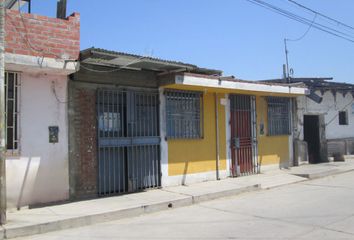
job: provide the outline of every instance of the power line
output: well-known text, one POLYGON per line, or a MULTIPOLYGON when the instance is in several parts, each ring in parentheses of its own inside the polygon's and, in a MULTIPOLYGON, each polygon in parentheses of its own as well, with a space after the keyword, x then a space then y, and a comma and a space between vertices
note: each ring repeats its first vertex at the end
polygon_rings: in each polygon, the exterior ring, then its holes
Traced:
POLYGON ((342 108, 340 110, 336 115, 335 113, 335 116, 324 125, 327 126, 333 122, 337 117, 338 116, 340 111, 343 111, 345 109, 354 102, 354 99, 351 101, 346 105, 342 108))
POLYGON ((340 21, 330 17, 326 15, 312 9, 301 4, 296 2, 297 1, 291 0, 287 0, 290 2, 298 6, 299 7, 300 7, 309 11, 325 18, 345 27, 349 28, 353 30, 354 30, 354 27, 351 26, 340 21))
POLYGON ((245 0, 253 4, 261 7, 281 15, 301 23, 310 26, 312 25, 312 27, 329 34, 348 41, 354 43, 354 38, 353 36, 340 31, 324 25, 317 23, 312 23, 311 20, 288 11, 275 6, 271 4, 265 2, 261 0, 245 0))
MULTIPOLYGON (((267 9, 273 9, 277 12, 275 13, 279 13, 282 15, 295 20, 303 23, 307 25, 309 25, 313 24, 318 29, 324 31, 333 35, 334 33, 337 37, 339 33, 340 34, 351 38, 354 38, 354 36, 340 31, 324 25, 319 23, 312 23, 312 21, 304 17, 302 17, 291 12, 280 8, 271 4, 265 2, 261 0, 246 0, 252 2, 257 2, 258 4, 259 5, 266 6, 267 9)), ((344 36, 340 36, 338 37, 342 37, 344 36)), ((353 39, 350 40, 354 41, 353 39)))
POLYGON ((294 39, 285 39, 286 41, 290 41, 294 42, 295 41, 299 41, 303 39, 308 33, 312 27, 316 19, 317 15, 316 13, 315 15, 311 24, 312 25, 309 25, 308 29, 304 32, 305 33, 298 38, 294 39))

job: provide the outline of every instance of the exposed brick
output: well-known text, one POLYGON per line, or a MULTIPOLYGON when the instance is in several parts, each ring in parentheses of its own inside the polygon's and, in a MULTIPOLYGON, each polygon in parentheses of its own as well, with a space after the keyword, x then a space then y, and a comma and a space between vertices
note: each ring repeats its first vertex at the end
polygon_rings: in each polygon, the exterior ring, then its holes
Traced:
POLYGON ((32 14, 22 14, 22 18, 18 11, 6 9, 5 30, 5 51, 7 52, 21 54, 57 58, 61 58, 63 53, 67 53, 70 59, 78 59, 80 48, 80 16, 77 12, 65 19, 49 18, 49 17, 32 14))
POLYGON ((15 48, 14 53, 24 55, 30 55, 31 51, 27 50, 20 49, 16 49, 15 48))
POLYGON ((43 21, 48 21, 48 17, 39 15, 35 15, 31 16, 28 16, 28 18, 33 18, 43 21))
POLYGON ((75 174, 76 182, 75 190, 77 197, 80 197, 95 194, 97 193, 97 167, 98 169, 97 154, 96 117, 96 91, 89 89, 75 89, 74 96, 75 101, 74 105, 75 113, 74 120, 75 118, 74 125, 77 132, 77 138, 75 138, 76 144, 80 148, 76 149, 78 153, 75 160, 77 164, 76 175, 75 174))

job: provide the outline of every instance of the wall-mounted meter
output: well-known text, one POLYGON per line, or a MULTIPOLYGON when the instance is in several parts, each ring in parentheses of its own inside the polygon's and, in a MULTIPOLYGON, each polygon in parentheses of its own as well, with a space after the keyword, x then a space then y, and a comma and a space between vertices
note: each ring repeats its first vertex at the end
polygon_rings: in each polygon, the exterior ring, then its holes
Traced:
POLYGON ((57 126, 50 126, 48 127, 49 129, 49 143, 58 143, 59 139, 59 127, 57 126))

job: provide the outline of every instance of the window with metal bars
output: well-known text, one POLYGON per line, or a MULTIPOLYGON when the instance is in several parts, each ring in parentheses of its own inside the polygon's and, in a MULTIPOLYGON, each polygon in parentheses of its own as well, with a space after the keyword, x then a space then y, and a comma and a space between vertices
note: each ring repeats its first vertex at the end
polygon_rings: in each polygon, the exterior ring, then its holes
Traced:
POLYGON ((348 115, 347 111, 340 111, 338 112, 339 120, 339 125, 348 125, 348 115))
POLYGON ((288 98, 276 97, 267 97, 268 109, 268 135, 272 136, 281 135, 289 135, 290 133, 290 99, 288 98))
POLYGON ((19 118, 19 106, 18 101, 19 97, 20 79, 19 73, 13 72, 5 72, 5 110, 6 132, 6 139, 7 151, 10 153, 15 153, 19 148, 18 126, 19 118))
POLYGON ((189 91, 171 90, 165 90, 166 100, 167 138, 174 139, 183 138, 187 138, 191 139, 196 138, 203 138, 203 94, 200 92, 189 91))

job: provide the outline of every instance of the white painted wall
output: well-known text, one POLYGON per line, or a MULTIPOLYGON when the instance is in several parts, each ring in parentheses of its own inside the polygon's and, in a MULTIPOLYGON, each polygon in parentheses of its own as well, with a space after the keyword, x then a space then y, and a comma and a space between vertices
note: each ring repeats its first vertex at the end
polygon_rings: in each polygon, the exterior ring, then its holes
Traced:
POLYGON ((67 199, 69 195, 68 168, 68 139, 67 116, 67 75, 53 75, 42 73, 21 73, 20 119, 20 153, 16 156, 7 157, 7 195, 9 208, 31 204, 59 201, 67 199), (59 143, 49 143, 49 126, 59 126, 59 143), (58 99, 57 99, 53 91, 54 86, 58 99))
POLYGON ((225 126, 226 134, 225 132, 226 140, 226 166, 227 176, 232 176, 232 174, 230 170, 232 165, 232 161, 231 144, 231 125, 230 121, 231 119, 230 112, 231 104, 230 106, 229 94, 225 94, 226 103, 225 108, 225 126))
POLYGON ((166 131, 167 133, 166 126, 166 110, 165 112, 166 106, 166 99, 164 93, 164 88, 159 88, 159 92, 160 110, 159 108, 160 113, 159 118, 161 142, 160 141, 161 161, 161 175, 162 173, 161 180, 161 186, 165 187, 169 185, 168 182, 168 177, 169 179, 168 172, 168 144, 166 138, 166 131))
MULTIPOLYGON (((298 110, 297 112, 298 120, 297 129, 295 137, 299 137, 300 140, 303 140, 303 115, 310 114, 324 114, 325 118, 326 128, 326 139, 332 139, 347 138, 354 137, 354 114, 352 114, 352 105, 354 100, 351 94, 349 92, 345 97, 340 93, 336 93, 335 97, 330 91, 326 91, 323 96, 323 101, 319 104, 315 102, 304 96, 297 97, 298 110), (338 112, 344 110, 348 111, 348 125, 339 125, 338 112)), ((316 91, 316 94, 321 95, 320 91, 316 91)))

